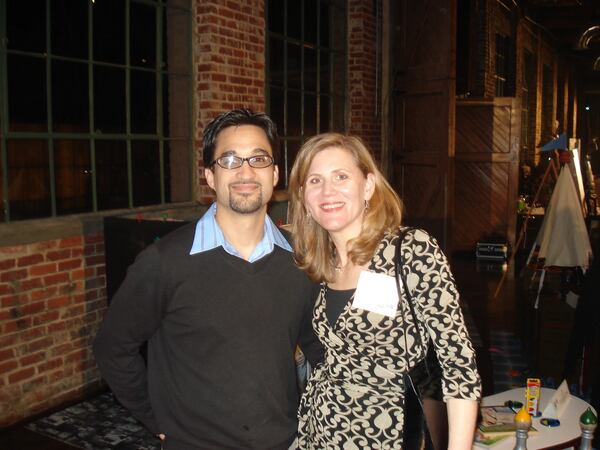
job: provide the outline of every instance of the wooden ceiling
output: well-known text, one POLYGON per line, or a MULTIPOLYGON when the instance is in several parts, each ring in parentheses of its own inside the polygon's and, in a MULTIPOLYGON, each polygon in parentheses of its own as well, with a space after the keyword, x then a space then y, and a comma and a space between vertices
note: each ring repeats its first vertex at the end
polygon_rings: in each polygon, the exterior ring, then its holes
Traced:
POLYGON ((525 0, 519 3, 523 5, 527 17, 539 24, 555 39, 560 47, 572 56, 572 60, 577 64, 583 77, 593 83, 600 82, 600 0, 525 0))

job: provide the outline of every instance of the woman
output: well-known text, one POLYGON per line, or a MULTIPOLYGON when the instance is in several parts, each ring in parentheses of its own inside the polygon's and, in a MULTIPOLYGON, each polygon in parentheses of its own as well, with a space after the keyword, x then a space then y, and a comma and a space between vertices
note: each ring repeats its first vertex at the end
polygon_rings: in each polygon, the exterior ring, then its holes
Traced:
POLYGON ((471 449, 481 388, 473 350, 459 307, 457 291, 445 257, 434 239, 422 230, 411 230, 403 239, 402 253, 403 265, 418 320, 416 325, 408 312, 406 294, 399 303, 394 278, 394 253, 402 216, 400 200, 377 168, 371 154, 358 138, 327 132, 312 138, 301 147, 290 177, 290 218, 295 244, 297 262, 321 287, 314 309, 313 325, 326 349, 325 362, 314 370, 299 409, 299 449, 398 449, 403 447, 404 399, 404 374, 425 356, 428 342, 432 342, 443 370, 443 391, 448 411, 449 449, 471 449), (421 335, 423 346, 415 339, 416 327, 421 335))

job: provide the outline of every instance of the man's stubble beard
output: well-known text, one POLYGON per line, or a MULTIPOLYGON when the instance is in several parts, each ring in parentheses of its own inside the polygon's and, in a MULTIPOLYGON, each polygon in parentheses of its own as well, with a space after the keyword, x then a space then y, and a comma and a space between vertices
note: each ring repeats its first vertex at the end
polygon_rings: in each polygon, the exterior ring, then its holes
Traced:
POLYGON ((232 211, 242 214, 252 214, 258 212, 263 206, 263 200, 262 185, 258 191, 248 194, 244 194, 234 193, 230 188, 229 195, 229 205, 232 211))

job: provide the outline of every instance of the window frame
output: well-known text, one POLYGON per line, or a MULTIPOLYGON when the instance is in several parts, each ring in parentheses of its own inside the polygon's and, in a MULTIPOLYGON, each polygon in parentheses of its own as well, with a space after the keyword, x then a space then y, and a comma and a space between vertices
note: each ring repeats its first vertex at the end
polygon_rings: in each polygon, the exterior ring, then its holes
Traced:
POLYGON ((283 124, 277 122, 280 141, 280 154, 277 163, 280 169, 279 189, 287 189, 289 182, 289 172, 294 162, 290 155, 293 143, 299 148, 312 133, 308 134, 306 129, 305 112, 306 107, 305 102, 307 95, 315 95, 316 113, 315 133, 334 131, 345 132, 347 128, 348 76, 347 78, 348 56, 348 15, 347 2, 339 0, 313 0, 317 7, 316 34, 316 44, 305 40, 306 21, 305 14, 305 0, 290 0, 299 2, 301 11, 300 26, 300 38, 288 36, 288 1, 274 0, 283 2, 284 13, 283 34, 269 30, 269 0, 265 0, 265 97, 266 111, 275 120, 271 106, 272 88, 283 91, 283 124), (274 85, 272 81, 271 66, 271 39, 283 42, 283 85, 274 85), (300 50, 300 88, 290 87, 288 83, 288 45, 298 46, 300 50), (290 92, 300 96, 300 134, 291 134, 289 128, 288 101, 290 92), (307 89, 305 81, 305 49, 313 49, 316 53, 316 90, 307 89), (321 5, 329 5, 329 41, 327 46, 321 45, 321 5), (343 14, 343 38, 337 38, 343 47, 336 46, 334 40, 334 22, 336 13, 343 14), (329 60, 328 81, 329 91, 321 91, 322 56, 325 52, 329 60), (334 77, 336 70, 336 61, 343 66, 344 80, 340 83, 343 87, 339 90, 335 90, 334 77), (321 124, 321 98, 329 98, 328 124, 321 124), (336 125, 336 118, 342 123, 336 125), (335 115, 336 109, 342 112, 335 115))

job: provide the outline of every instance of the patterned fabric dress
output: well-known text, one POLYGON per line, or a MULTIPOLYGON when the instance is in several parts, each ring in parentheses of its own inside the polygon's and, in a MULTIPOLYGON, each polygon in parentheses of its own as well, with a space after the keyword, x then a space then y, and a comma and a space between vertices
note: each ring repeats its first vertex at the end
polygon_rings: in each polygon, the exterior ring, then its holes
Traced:
MULTIPOLYGON (((404 373, 410 368, 425 357, 427 349, 420 347, 415 339, 416 327, 413 322, 404 296, 394 318, 352 307, 352 300, 347 304, 334 325, 330 326, 325 314, 325 294, 327 287, 323 284, 314 309, 313 326, 326 348, 325 362, 314 369, 299 408, 299 449, 315 450, 336 449, 401 449, 404 418, 404 373), (407 337, 403 333, 402 316, 406 317, 407 337)), ((480 379, 476 369, 475 354, 466 329, 458 301, 459 296, 445 256, 434 239, 422 230, 413 230, 405 236, 402 249, 405 275, 413 300, 423 344, 427 345, 429 333, 443 370, 442 388, 445 400, 452 398, 478 400, 481 395, 480 379)), ((395 276, 394 261, 396 235, 385 235, 369 265, 369 271, 395 276)))

